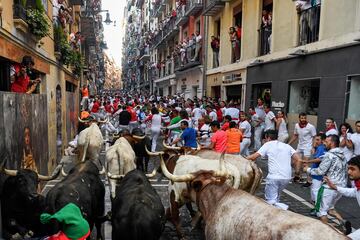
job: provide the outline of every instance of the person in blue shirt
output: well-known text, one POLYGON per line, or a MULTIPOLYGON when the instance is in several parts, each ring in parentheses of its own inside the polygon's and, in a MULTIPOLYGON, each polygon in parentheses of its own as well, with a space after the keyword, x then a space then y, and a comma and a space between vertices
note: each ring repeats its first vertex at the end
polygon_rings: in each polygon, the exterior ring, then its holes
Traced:
POLYGON ((184 141, 184 146, 186 147, 197 148, 197 143, 196 139, 197 135, 196 130, 193 128, 189 128, 189 126, 188 121, 182 121, 180 127, 182 129, 182 133, 178 139, 174 140, 172 144, 176 144, 178 142, 182 140, 184 141))
MULTIPOLYGON (((324 143, 323 143, 326 137, 327 136, 323 133, 318 133, 315 137, 313 141, 313 158, 310 160, 304 160, 301 162, 306 163, 312 163, 311 168, 318 168, 320 164, 322 156, 325 154, 326 150, 324 143)), ((311 175, 312 181, 312 183, 308 183, 304 184, 305 187, 311 185, 311 200, 315 203, 317 199, 318 192, 321 186, 323 178, 323 176, 315 175, 311 175)))

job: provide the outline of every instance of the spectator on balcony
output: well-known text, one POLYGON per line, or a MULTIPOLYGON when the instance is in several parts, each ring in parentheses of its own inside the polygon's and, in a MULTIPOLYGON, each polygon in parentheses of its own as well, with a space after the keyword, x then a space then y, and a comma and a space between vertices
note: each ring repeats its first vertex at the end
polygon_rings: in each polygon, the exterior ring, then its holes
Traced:
POLYGON ((31 56, 24 56, 22 60, 21 64, 17 64, 13 65, 13 67, 11 75, 11 92, 24 93, 32 93, 36 90, 37 84, 41 82, 41 78, 36 78, 33 80, 31 80, 32 71, 33 65, 34 67, 34 62, 31 56))
POLYGON ((272 30, 272 13, 267 10, 263 10, 262 15, 261 33, 262 33, 261 37, 262 45, 262 52, 263 54, 267 54, 270 53, 270 45, 272 30))
POLYGON ((199 57, 202 45, 202 36, 201 36, 199 31, 196 32, 195 43, 195 54, 192 60, 190 61, 199 61, 199 57))
POLYGON ((219 55, 220 43, 219 38, 215 37, 216 36, 211 36, 211 46, 213 53, 213 66, 214 68, 219 67, 219 55))
POLYGON ((299 20, 300 28, 300 45, 304 45, 308 43, 316 41, 318 38, 319 29, 320 15, 320 8, 321 0, 300 0, 296 1, 296 9, 300 15, 300 22, 299 20))
POLYGON ((186 50, 187 44, 186 40, 184 40, 181 45, 180 48, 180 52, 181 66, 184 66, 185 65, 186 55, 186 50))
POLYGON ((171 13, 171 18, 176 18, 177 17, 177 13, 176 9, 173 9, 171 13))
POLYGON ((237 35, 237 33, 234 27, 230 27, 229 30, 229 35, 232 48, 232 63, 239 61, 240 57, 240 52, 239 43, 237 35))

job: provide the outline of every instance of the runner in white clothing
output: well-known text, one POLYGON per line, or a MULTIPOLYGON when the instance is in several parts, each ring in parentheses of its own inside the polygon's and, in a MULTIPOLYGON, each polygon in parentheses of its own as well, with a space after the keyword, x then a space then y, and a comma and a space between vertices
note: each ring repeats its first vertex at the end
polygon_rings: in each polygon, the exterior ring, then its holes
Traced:
POLYGON ((354 152, 354 156, 359 156, 360 154, 360 121, 358 121, 355 123, 356 131, 355 133, 351 135, 351 139, 350 139, 352 143, 354 152))
POLYGON ((278 131, 278 141, 286 143, 288 140, 289 136, 287 128, 287 124, 285 115, 283 111, 279 111, 278 110, 277 117, 275 120, 276 124, 276 128, 278 131))
POLYGON ((326 130, 325 135, 327 136, 334 135, 338 135, 338 131, 336 125, 336 124, 333 118, 329 118, 325 120, 327 121, 325 123, 326 127, 326 130))
MULTIPOLYGON (((290 145, 296 140, 298 140, 297 152, 300 154, 301 158, 305 160, 309 160, 311 154, 313 139, 316 135, 316 131, 315 127, 311 124, 307 122, 307 117, 306 113, 300 113, 299 116, 299 123, 296 123, 293 136, 292 137, 288 143, 290 145)), ((295 172, 296 172, 294 180, 296 182, 300 180, 300 176, 299 176, 301 169, 301 162, 298 162, 296 166, 295 167, 295 172)), ((311 181, 309 177, 307 178, 308 182, 310 182, 311 181)))
MULTIPOLYGON (((151 116, 151 141, 152 139, 151 151, 154 152, 156 151, 157 141, 161 131, 161 117, 159 113, 157 108, 152 108, 151 111, 152 115, 151 116)), ((149 118, 148 120, 150 120, 149 118)))
POLYGON ((230 103, 228 108, 226 108, 224 112, 225 112, 225 115, 224 116, 228 115, 231 116, 233 122, 234 121, 237 125, 239 122, 239 113, 240 113, 239 109, 235 108, 233 103, 230 103))
POLYGON ((279 208, 286 210, 288 209, 288 205, 280 202, 280 196, 281 192, 285 189, 289 182, 292 176, 292 169, 291 167, 292 161, 300 162, 300 159, 296 152, 290 145, 277 141, 278 136, 276 130, 269 130, 265 132, 265 139, 266 143, 255 153, 246 158, 250 160, 255 160, 259 157, 268 157, 268 174, 266 178, 265 195, 266 202, 279 208))
POLYGON ((275 130, 275 115, 271 110, 270 106, 266 105, 265 105, 264 109, 266 114, 265 117, 264 121, 265 123, 264 131, 271 130, 275 130))
POLYGON ((240 155, 247 156, 249 155, 249 148, 251 144, 251 126, 247 119, 246 113, 242 111, 240 113, 240 125, 239 127, 243 134, 243 139, 240 144, 240 155))

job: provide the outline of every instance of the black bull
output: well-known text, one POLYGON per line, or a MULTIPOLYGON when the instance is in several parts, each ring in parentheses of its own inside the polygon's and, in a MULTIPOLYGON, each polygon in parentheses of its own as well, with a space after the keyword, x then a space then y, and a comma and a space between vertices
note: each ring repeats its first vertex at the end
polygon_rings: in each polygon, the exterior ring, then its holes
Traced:
POLYGON ((116 196, 112 203, 112 239, 117 239, 140 240, 145 239, 152 240, 159 239, 162 233, 166 219, 164 209, 160 198, 144 174, 138 170, 133 170, 126 174, 116 189, 116 196))
POLYGON ((6 179, 4 183, 1 198, 3 229, 3 237, 6 239, 11 239, 13 235, 17 234, 23 236, 24 238, 27 234, 30 238, 31 232, 35 234, 34 237, 46 235, 46 227, 40 223, 40 214, 45 210, 45 200, 43 196, 37 193, 38 177, 34 171, 26 169, 17 170, 16 176, 11 176, 6 179))
MULTIPOLYGON (((103 216, 104 212, 104 206, 105 188, 100 178, 98 167, 91 161, 87 161, 83 163, 80 163, 70 170, 68 176, 54 186, 49 192, 46 197, 46 212, 53 214, 69 203, 74 203, 80 208, 84 217, 88 222, 92 230, 95 223, 97 231, 97 238, 102 240, 101 225, 105 219, 103 216)), ((53 230, 54 233, 59 230, 57 225, 55 222, 53 230)))

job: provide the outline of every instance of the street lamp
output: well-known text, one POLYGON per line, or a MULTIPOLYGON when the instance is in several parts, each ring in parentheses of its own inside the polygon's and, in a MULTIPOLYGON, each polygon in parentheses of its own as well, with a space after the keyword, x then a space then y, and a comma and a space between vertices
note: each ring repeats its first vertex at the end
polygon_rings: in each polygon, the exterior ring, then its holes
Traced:
POLYGON ((109 25, 113 22, 110 18, 110 14, 107 10, 106 14, 106 18, 104 22, 105 23, 108 25, 109 25))

